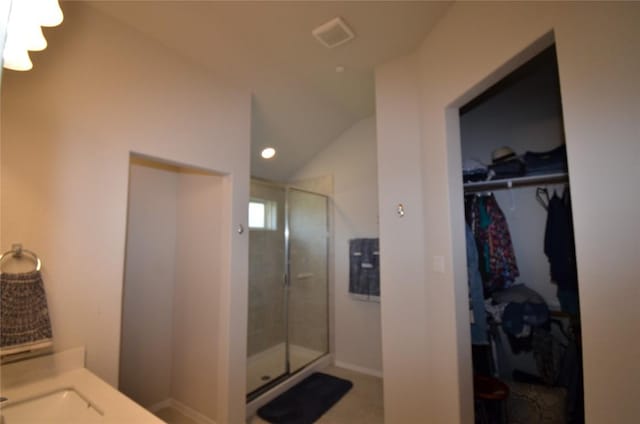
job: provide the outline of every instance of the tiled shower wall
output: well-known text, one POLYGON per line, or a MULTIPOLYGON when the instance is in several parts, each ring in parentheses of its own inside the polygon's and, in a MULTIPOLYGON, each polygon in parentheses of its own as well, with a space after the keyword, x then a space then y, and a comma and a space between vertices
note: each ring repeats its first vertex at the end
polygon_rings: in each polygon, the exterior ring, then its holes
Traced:
POLYGON ((250 194, 252 198, 275 201, 277 205, 277 226, 275 230, 250 229, 249 254, 249 291, 248 342, 247 349, 250 356, 268 349, 285 341, 284 302, 283 282, 285 258, 284 259, 285 193, 283 188, 268 185, 252 181, 250 194))

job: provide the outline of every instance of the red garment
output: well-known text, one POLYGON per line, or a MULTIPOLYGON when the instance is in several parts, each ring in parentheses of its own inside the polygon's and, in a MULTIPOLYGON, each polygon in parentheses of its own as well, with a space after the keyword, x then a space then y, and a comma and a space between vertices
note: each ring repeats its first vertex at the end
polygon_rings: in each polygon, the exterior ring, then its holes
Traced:
POLYGON ((480 258, 480 268, 486 293, 489 293, 507 287, 512 284, 519 275, 518 268, 507 222, 494 196, 475 197, 470 209, 472 228, 478 247, 480 258))

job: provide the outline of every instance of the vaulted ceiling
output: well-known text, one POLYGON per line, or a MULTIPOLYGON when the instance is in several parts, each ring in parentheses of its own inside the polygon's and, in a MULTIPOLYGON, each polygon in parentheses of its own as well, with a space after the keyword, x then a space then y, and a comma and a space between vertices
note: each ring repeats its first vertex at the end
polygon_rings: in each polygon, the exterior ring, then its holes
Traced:
POLYGON ((375 112, 374 67, 393 58, 407 54, 415 50, 451 2, 355 1, 224 2, 210 1, 161 1, 91 1, 92 6, 151 37, 173 50, 180 56, 204 66, 218 79, 238 88, 247 89, 253 93, 252 116, 252 175, 282 182, 356 122, 375 112), (311 34, 312 29, 338 16, 343 18, 356 34, 356 39, 330 50, 320 44, 311 34), (266 145, 277 148, 276 158, 269 160, 260 159, 260 152, 266 145), (344 72, 335 72, 338 66, 344 67, 344 72))

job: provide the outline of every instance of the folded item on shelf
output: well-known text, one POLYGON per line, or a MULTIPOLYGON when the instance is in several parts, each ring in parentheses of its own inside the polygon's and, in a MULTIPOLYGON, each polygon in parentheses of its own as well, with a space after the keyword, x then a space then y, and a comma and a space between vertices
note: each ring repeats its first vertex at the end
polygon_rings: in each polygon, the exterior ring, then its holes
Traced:
POLYGON ((486 170, 474 170, 476 171, 464 172, 463 173, 463 181, 464 183, 471 182, 476 182, 483 181, 487 180, 488 175, 488 171, 486 170))
POLYGON ((475 159, 464 159, 462 169, 463 167, 463 172, 487 171, 487 166, 479 161, 475 159))
POLYGON ((483 181, 487 179, 488 174, 488 170, 486 165, 477 160, 473 159, 465 159, 462 164, 463 174, 463 182, 470 182, 483 181))
POLYGON ((495 174, 495 179, 499 179, 519 177, 525 175, 525 164, 518 158, 514 158, 509 160, 497 162, 489 166, 489 170, 495 174))
POLYGON ((558 172, 566 172, 568 168, 567 164, 566 145, 562 145, 546 152, 532 152, 528 151, 524 154, 523 158, 526 168, 527 175, 534 175, 558 172))

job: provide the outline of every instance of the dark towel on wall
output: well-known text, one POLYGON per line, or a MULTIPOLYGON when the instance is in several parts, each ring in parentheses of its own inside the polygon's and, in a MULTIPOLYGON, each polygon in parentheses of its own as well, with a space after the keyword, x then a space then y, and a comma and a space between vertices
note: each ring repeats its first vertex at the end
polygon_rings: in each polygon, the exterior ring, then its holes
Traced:
POLYGON ((373 296, 380 296, 379 257, 379 238, 361 238, 359 239, 351 239, 349 243, 350 269, 349 292, 353 294, 373 296))
POLYGON ((0 314, 0 350, 3 354, 16 353, 30 350, 35 347, 40 348, 47 347, 52 344, 52 332, 43 282, 39 271, 24 273, 0 273, 0 295, 1 299, 0 314))

